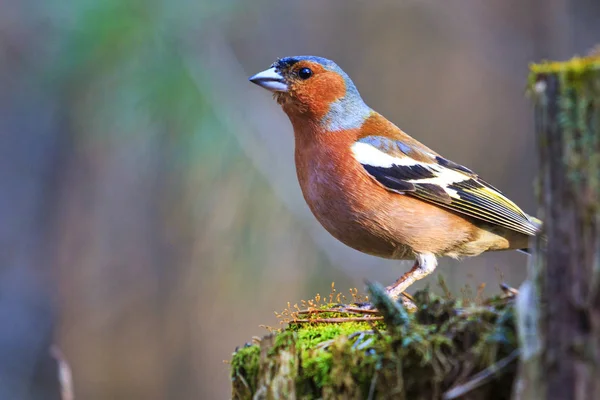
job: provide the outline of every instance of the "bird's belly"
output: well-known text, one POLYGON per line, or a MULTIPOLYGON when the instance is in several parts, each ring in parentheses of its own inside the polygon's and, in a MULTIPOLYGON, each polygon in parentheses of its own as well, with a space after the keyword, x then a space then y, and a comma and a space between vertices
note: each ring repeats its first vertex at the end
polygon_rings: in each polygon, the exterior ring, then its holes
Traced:
POLYGON ((356 193, 349 193, 318 182, 311 182, 314 184, 302 188, 304 196, 313 214, 321 224, 332 236, 354 249, 368 254, 391 259, 411 259, 415 257, 411 247, 399 241, 389 229, 381 221, 382 217, 386 214, 386 210, 375 207, 365 208, 362 203, 363 199, 355 197, 356 193))
POLYGON ((337 210, 333 210, 324 203, 323 207, 314 204, 312 212, 324 228, 333 236, 340 241, 352 248, 361 252, 380 257, 394 259, 410 259, 414 258, 414 253, 410 247, 395 240, 388 235, 386 235, 384 230, 372 227, 372 221, 362 221, 354 215, 337 210))

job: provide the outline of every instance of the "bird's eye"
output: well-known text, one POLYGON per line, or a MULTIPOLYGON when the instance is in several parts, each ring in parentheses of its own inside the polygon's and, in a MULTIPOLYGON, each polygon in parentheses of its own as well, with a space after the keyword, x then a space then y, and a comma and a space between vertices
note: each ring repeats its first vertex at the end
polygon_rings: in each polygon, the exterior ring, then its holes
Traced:
POLYGON ((313 73, 311 69, 304 67, 306 68, 301 68, 298 72, 298 76, 303 80, 305 80, 311 77, 313 73))

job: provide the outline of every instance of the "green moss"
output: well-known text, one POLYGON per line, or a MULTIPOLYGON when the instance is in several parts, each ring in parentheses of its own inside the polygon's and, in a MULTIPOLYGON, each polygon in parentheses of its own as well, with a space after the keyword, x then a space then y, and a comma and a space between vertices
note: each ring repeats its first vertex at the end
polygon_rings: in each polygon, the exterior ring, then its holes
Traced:
POLYGON ((541 75, 556 74, 561 74, 565 73, 574 76, 580 75, 592 70, 600 70, 600 56, 594 55, 595 56, 581 57, 575 57, 567 61, 560 62, 552 61, 544 61, 540 63, 536 63, 530 64, 530 71, 531 73, 529 82, 535 84, 537 76, 541 75))
POLYGON ((305 324, 301 327, 296 327, 298 340, 297 343, 301 352, 300 356, 301 364, 303 371, 303 379, 297 384, 300 388, 314 385, 318 388, 322 388, 332 383, 331 378, 331 372, 334 362, 334 358, 330 349, 326 346, 317 346, 327 342, 337 340, 337 343, 331 343, 331 345, 339 345, 341 339, 358 332, 371 330, 372 326, 365 322, 344 322, 346 323, 319 325, 315 325, 305 324))
POLYGON ((259 346, 254 344, 237 349, 232 358, 231 363, 231 376, 235 387, 236 383, 240 386, 239 392, 246 392, 246 385, 251 394, 256 391, 256 385, 258 377, 260 354, 260 350, 259 346))
MULTIPOLYGON (((422 399, 440 398, 442 392, 450 387, 455 379, 473 374, 503 358, 517 348, 512 303, 506 299, 492 298, 483 305, 463 307, 461 302, 436 296, 427 290, 415 294, 415 301, 419 308, 416 313, 410 314, 389 299, 382 288, 371 287, 372 300, 388 323, 378 322, 375 329, 367 322, 322 323, 310 322, 290 324, 287 329, 261 344, 267 346, 260 361, 260 371, 269 371, 258 384, 256 376, 243 377, 255 381, 250 385, 255 390, 270 391, 268 396, 276 397, 273 387, 277 386, 295 390, 295 396, 300 399, 331 398, 364 399, 372 395, 376 398, 386 398, 384 393, 397 393, 397 398, 422 399), (289 377, 294 380, 285 386, 281 384, 282 371, 291 366, 293 370, 289 377), (296 357, 290 357, 290 350, 296 357)), ((482 390, 482 399, 508 398, 513 375, 508 374, 508 382, 498 379, 502 386, 492 385, 482 390)), ((331 315, 303 316, 303 319, 348 317, 334 311, 331 315)), ((237 396, 234 389, 234 399, 251 398, 256 392, 237 396)))
POLYGON ((304 351, 302 358, 303 378, 299 385, 301 388, 305 382, 309 382, 313 384, 318 388, 321 389, 325 386, 331 384, 331 372, 333 365, 333 356, 330 351, 317 350, 313 351, 304 351))
POLYGON ((365 322, 347 322, 343 323, 337 323, 318 325, 314 325, 304 324, 304 326, 300 328, 296 327, 298 336, 298 343, 301 350, 313 348, 317 345, 325 341, 331 340, 343 335, 346 336, 358 331, 364 331, 371 330, 371 325, 365 322))
MULTIPOLYGON (((589 91, 585 84, 594 80, 593 75, 597 76, 600 71, 600 56, 595 55, 586 57, 575 57, 570 60, 562 62, 545 61, 540 63, 530 65, 530 72, 528 80, 528 92, 538 104, 544 103, 545 97, 540 91, 539 83, 547 81, 551 77, 556 77, 559 81, 559 85, 561 92, 561 97, 559 103, 562 110, 571 109, 575 104, 575 99, 580 100, 587 100, 589 97, 589 91)), ((566 114, 562 112, 561 122, 576 128, 577 124, 571 118, 565 118, 566 114)))
POLYGON ((292 344, 296 343, 296 336, 294 330, 285 330, 275 336, 274 344, 269 351, 269 355, 273 355, 277 353, 281 349, 286 349, 290 348, 292 344))

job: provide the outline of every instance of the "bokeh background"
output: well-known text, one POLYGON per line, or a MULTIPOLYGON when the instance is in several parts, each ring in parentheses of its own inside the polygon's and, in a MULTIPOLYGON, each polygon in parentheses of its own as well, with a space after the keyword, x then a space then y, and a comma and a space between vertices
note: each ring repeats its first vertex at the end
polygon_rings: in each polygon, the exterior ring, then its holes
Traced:
MULTIPOLYGON (((600 38, 600 2, 593 0, 293 0, 76 0, 9 0, 0 2, 0 344, 0 399, 24 399, 31 379, 37 379, 51 343, 57 343, 71 365, 76 399, 225 399, 230 395, 227 360, 236 346, 266 332, 259 324, 278 326, 273 311, 317 293, 327 293, 333 280, 340 291, 363 286, 363 278, 389 283, 410 267, 410 262, 392 262, 363 255, 336 242, 317 223, 305 205, 295 178, 291 125, 267 92, 249 83, 246 77, 265 68, 279 56, 310 54, 332 58, 351 75, 367 103, 438 152, 475 170, 532 214, 536 212, 533 187, 536 165, 532 107, 524 95, 528 63, 545 58, 562 59, 587 52, 600 38)), ((517 287, 525 276, 526 257, 517 253, 497 253, 462 261, 442 260, 435 275, 442 274, 453 291, 485 282, 490 294, 502 280, 517 287)), ((436 275, 427 280, 435 290, 436 275)))

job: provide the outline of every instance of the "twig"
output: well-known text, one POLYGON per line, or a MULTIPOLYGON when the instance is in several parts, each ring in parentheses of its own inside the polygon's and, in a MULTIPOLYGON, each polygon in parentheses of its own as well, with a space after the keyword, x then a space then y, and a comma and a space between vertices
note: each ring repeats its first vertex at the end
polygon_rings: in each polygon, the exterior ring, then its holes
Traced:
POLYGON ((340 313, 365 314, 379 314, 379 311, 375 310, 362 309, 353 307, 342 307, 334 309, 306 309, 295 312, 299 315, 313 314, 337 312, 340 313))
POLYGON ((74 398, 72 372, 66 358, 60 349, 56 345, 52 345, 50 349, 50 354, 56 361, 58 365, 58 379, 60 384, 61 390, 61 400, 73 400, 74 398))
POLYGON ((463 384, 454 387, 444 393, 443 398, 445 400, 450 400, 455 399, 477 388, 490 381, 494 378, 495 374, 505 368, 519 357, 520 352, 517 348, 511 354, 494 364, 474 375, 473 375, 471 379, 463 384))
POLYGON ((372 321, 376 321, 383 320, 383 317, 342 317, 338 318, 327 318, 305 319, 298 319, 290 321, 292 323, 334 323, 353 322, 372 321))
POLYGON ((364 309, 352 307, 347 307, 342 309, 344 313, 345 312, 355 313, 372 314, 380 314, 380 312, 378 310, 374 309, 364 309))
MULTIPOLYGON (((357 346, 356 347, 357 350, 361 350, 365 349, 365 348, 373 343, 374 339, 373 337, 370 338, 361 343, 357 346)), ((358 344, 358 341, 357 342, 358 344)))
MULTIPOLYGON (((364 332, 359 332, 359 336, 358 338, 352 346, 352 349, 356 349, 360 343, 361 343, 364 338, 365 335, 364 332)), ((348 339, 351 339, 349 335, 348 339)))
POLYGON ((348 337, 348 339, 352 339, 356 337, 357 336, 361 336, 371 334, 375 334, 375 331, 371 330, 367 330, 369 331, 358 331, 351 333, 348 337))
POLYGON ((378 371, 377 368, 374 372, 371 382, 367 399, 370 400, 374 399, 375 390, 378 377, 378 371))
POLYGON ((324 350, 328 348, 329 346, 335 342, 335 339, 332 339, 325 341, 318 344, 315 348, 316 349, 324 350))

